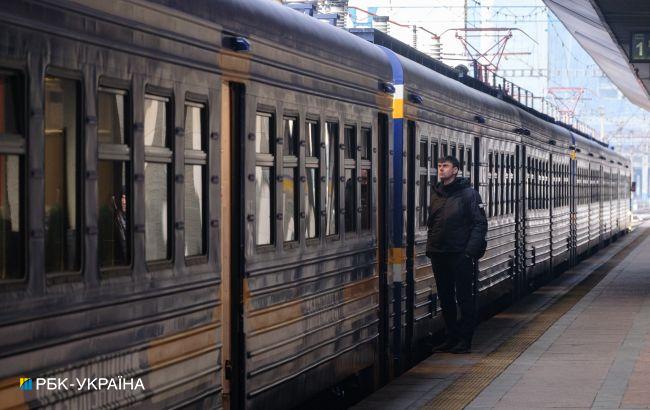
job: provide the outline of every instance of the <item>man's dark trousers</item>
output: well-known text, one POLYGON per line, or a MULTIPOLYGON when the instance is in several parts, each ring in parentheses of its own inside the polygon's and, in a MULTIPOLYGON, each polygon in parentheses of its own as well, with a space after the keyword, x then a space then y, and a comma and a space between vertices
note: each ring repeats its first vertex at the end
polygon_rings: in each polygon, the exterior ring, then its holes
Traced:
POLYGON ((443 316, 448 333, 446 337, 462 340, 470 344, 476 324, 476 317, 473 293, 473 260, 461 253, 434 253, 431 259, 443 316), (460 308, 460 320, 457 319, 456 299, 460 308))

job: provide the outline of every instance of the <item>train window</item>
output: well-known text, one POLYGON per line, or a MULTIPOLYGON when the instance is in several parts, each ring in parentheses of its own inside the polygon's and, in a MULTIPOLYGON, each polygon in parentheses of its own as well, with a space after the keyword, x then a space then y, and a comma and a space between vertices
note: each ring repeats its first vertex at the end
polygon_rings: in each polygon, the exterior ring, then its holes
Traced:
POLYGON ((270 245, 274 243, 274 217, 275 205, 274 207, 275 196, 274 165, 275 161, 273 148, 274 144, 269 143, 275 140, 275 116, 269 113, 259 112, 256 115, 255 145, 256 149, 255 186, 256 207, 255 244, 259 246, 262 245, 270 245))
POLYGON ((418 174, 419 178, 418 187, 419 191, 418 202, 418 226, 422 227, 426 226, 428 205, 427 200, 428 186, 427 182, 428 178, 428 165, 429 161, 428 154, 428 143, 426 139, 420 140, 420 154, 419 170, 418 174))
POLYGON ((360 145, 361 159, 363 160, 372 161, 372 132, 370 128, 361 128, 360 145))
POLYGON ((427 164, 429 159, 428 156, 428 148, 427 146, 428 144, 426 140, 420 140, 419 163, 420 168, 427 168, 427 164))
POLYGON ((10 155, 0 153, 0 188, 4 194, 0 198, 0 215, 2 219, 0 223, 0 280, 13 279, 20 279, 24 277, 24 216, 21 207, 25 205, 23 193, 24 183, 22 175, 23 155, 10 155))
POLYGON ((324 168, 325 172, 326 188, 325 206, 326 216, 326 235, 336 235, 338 232, 338 175, 338 140, 339 134, 338 129, 338 123, 326 122, 325 151, 325 164, 324 168))
POLYGON ((25 152, 22 123, 23 113, 22 77, 12 72, 6 72, 0 71, 0 193, 0 251, 0 280, 24 279, 25 273, 24 264, 25 258, 24 211, 26 203, 24 199, 24 181, 23 172, 25 152))
POLYGON ((501 173, 500 178, 501 188, 500 193, 501 199, 500 197, 501 203, 501 211, 502 215, 508 214, 508 203, 507 199, 508 189, 508 169, 507 164, 505 160, 506 156, 503 152, 501 155, 501 173))
POLYGON ((306 180, 304 184, 305 233, 306 239, 316 238, 319 234, 319 199, 320 195, 319 182, 320 134, 320 124, 316 121, 307 121, 306 150, 305 166, 306 170, 306 180))
POLYGON ((419 179, 419 199, 418 226, 421 227, 426 226, 427 220, 428 201, 427 200, 428 196, 427 194, 428 190, 427 181, 427 174, 420 174, 419 179))
POLYGON ((298 174, 298 154, 297 145, 299 138, 299 131, 298 120, 294 117, 284 117, 283 169, 281 183, 282 218, 283 224, 283 238, 284 242, 290 242, 298 240, 298 210, 299 206, 297 190, 298 186, 297 182, 298 174))
POLYGON ((489 151, 488 158, 488 217, 492 217, 493 215, 493 158, 493 153, 489 151))
POLYGON ((186 257, 205 255, 207 251, 207 237, 206 220, 207 192, 206 183, 207 166, 208 162, 206 133, 207 129, 206 110, 204 104, 186 102, 185 109, 185 138, 184 193, 184 225, 185 249, 184 253, 186 257))
POLYGON ((494 215, 497 216, 501 214, 500 209, 500 190, 501 186, 499 178, 500 176, 500 167, 499 154, 497 151, 494 155, 494 172, 493 176, 494 182, 494 215))
POLYGON ((53 272, 76 271, 80 268, 81 237, 80 228, 80 196, 78 191, 80 126, 78 122, 80 115, 80 85, 78 81, 48 76, 45 76, 45 152, 44 159, 45 213, 45 269, 47 273, 53 272))
POLYGON ((510 207, 510 211, 515 214, 516 210, 515 208, 517 205, 515 192, 515 184, 517 168, 515 166, 515 156, 510 154, 510 169, 512 170, 512 174, 510 176, 510 200, 512 203, 510 207))
POLYGON ((361 150, 360 174, 360 188, 361 230, 370 230, 372 226, 371 222, 372 214, 372 162, 372 132, 370 128, 361 128, 361 138, 364 144, 361 150))
POLYGON ((372 226, 371 223, 372 214, 371 209, 372 200, 371 181, 371 169, 367 168, 363 168, 360 170, 361 174, 361 230, 370 230, 372 226))
POLYGON ((431 154, 432 162, 432 169, 437 170, 438 163, 439 159, 438 144, 437 142, 433 142, 431 146, 431 150, 432 156, 431 154))
POLYGON ((464 175, 465 167, 465 152, 463 147, 462 144, 459 148, 459 164, 460 166, 459 173, 462 177, 464 175))
POLYGON ((297 223, 297 214, 298 202, 296 199, 296 194, 297 168, 293 167, 284 167, 284 171, 282 177, 282 195, 283 223, 284 241, 289 242, 297 240, 297 231, 296 227, 297 223))
POLYGON ((256 128, 255 151, 257 154, 266 153, 272 154, 270 141, 271 139, 271 133, 273 130, 272 125, 272 120, 273 118, 271 114, 263 113, 257 113, 256 118, 256 128))
POLYGON ((548 161, 544 161, 544 173, 545 178, 544 180, 545 184, 544 195, 544 199, 545 209, 548 209, 550 206, 551 187, 550 172, 550 165, 548 161))
POLYGON ((171 260, 171 233, 172 207, 171 174, 172 152, 169 138, 171 117, 170 98, 149 95, 145 95, 144 135, 145 153, 145 231, 146 245, 145 252, 147 261, 171 260))
POLYGON ((499 174, 500 180, 500 214, 503 215, 506 213, 505 210, 506 205, 505 196, 505 181, 506 183, 505 172, 506 169, 505 164, 505 154, 501 152, 500 172, 500 176, 499 174))
POLYGON ((98 202, 98 250, 99 267, 104 268, 130 265, 131 259, 131 235, 130 142, 126 133, 127 95, 126 91, 100 88, 98 94, 98 168, 97 172, 98 202))
POLYGON ((22 126, 23 118, 23 111, 19 108, 23 107, 22 98, 23 83, 22 78, 17 73, 4 71, 0 70, 0 134, 4 138, 9 135, 20 136, 24 131, 22 126))
POLYGON ((356 159, 356 127, 352 126, 345 126, 344 131, 345 159, 356 159))
POLYGON ((345 232, 354 232, 356 229, 356 209, 355 205, 356 201, 356 186, 355 169, 345 167, 345 190, 344 194, 345 216, 344 220, 345 226, 345 232))
MULTIPOLYGON (((431 156, 430 154, 431 162, 431 167, 430 172, 431 176, 430 182, 430 186, 434 186, 437 182, 437 168, 439 155, 438 148, 438 143, 434 141, 431 145, 431 156)), ((430 204, 430 199, 431 198, 427 197, 427 206, 431 205, 430 204)))
POLYGON ((298 129, 298 123, 297 118, 293 117, 284 117, 284 127, 283 150, 283 156, 298 156, 297 144, 299 136, 298 129))
POLYGON ((346 125, 344 128, 345 151, 344 174, 345 183, 344 192, 344 232, 354 232, 356 228, 356 155, 357 151, 356 146, 356 127, 346 125))

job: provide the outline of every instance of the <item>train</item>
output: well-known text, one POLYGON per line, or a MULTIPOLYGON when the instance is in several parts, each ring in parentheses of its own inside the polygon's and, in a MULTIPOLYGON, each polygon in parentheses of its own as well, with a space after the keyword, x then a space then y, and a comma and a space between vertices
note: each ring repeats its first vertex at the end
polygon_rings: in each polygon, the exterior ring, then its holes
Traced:
POLYGON ((630 224, 630 161, 596 139, 517 103, 497 91, 425 59, 414 59, 398 41, 373 41, 317 21, 270 0, 19 0, 4 2, 0 14, 0 342, 0 408, 211 408, 274 409, 298 407, 352 379, 375 389, 409 367, 443 325, 432 270, 425 254, 427 213, 439 158, 452 154, 483 199, 489 223, 487 251, 476 265, 476 308, 486 311, 497 302, 516 299, 626 233, 630 224), (93 378, 119 382, 116 386, 47 389, 39 380, 89 380, 93 378))

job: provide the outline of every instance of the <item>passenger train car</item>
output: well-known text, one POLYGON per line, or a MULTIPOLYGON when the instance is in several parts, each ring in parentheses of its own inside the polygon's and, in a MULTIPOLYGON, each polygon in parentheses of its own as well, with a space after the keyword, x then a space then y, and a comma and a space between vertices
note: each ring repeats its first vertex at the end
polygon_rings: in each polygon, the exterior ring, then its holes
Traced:
POLYGON ((629 222, 630 161, 593 139, 530 110, 426 67, 393 51, 265 0, 56 0, 20 0, 4 3, 0 15, 0 408, 292 408, 352 378, 376 387, 413 364, 423 343, 442 329, 434 279, 425 252, 427 211, 439 157, 455 155, 485 202, 489 224, 487 253, 476 265, 476 292, 480 310, 503 298, 515 298, 626 232, 629 222), (19 378, 121 378, 141 381, 143 388, 20 390, 19 378))

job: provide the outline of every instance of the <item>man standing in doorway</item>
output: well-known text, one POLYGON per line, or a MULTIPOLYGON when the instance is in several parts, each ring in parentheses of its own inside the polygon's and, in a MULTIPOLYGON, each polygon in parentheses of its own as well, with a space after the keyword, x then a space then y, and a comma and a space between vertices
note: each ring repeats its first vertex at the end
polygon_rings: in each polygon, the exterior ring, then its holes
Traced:
POLYGON ((487 221, 482 201, 478 192, 472 188, 469 179, 457 177, 460 166, 458 160, 452 156, 446 156, 438 165, 438 184, 434 187, 428 224, 427 253, 431 260, 446 329, 446 339, 444 343, 435 347, 433 351, 442 351, 456 353, 470 353, 473 332, 477 321, 473 294, 474 264, 484 254, 486 245, 487 221), (460 308, 460 319, 457 319, 456 299, 460 308))

